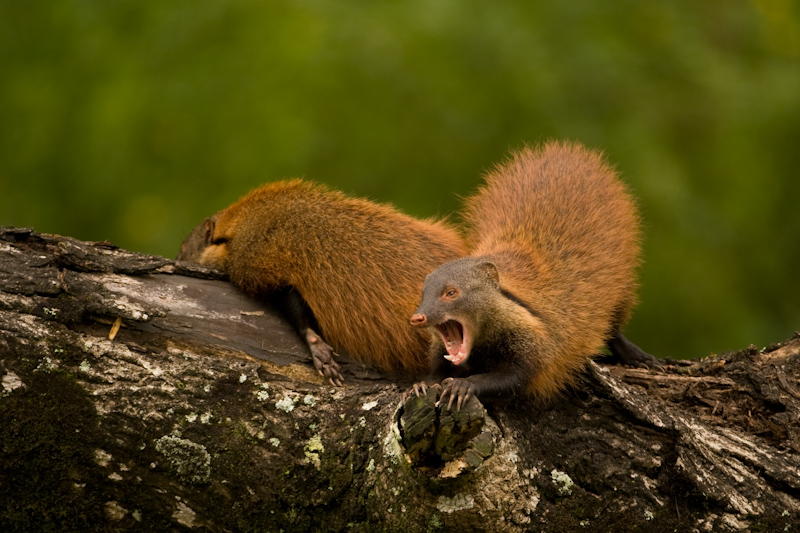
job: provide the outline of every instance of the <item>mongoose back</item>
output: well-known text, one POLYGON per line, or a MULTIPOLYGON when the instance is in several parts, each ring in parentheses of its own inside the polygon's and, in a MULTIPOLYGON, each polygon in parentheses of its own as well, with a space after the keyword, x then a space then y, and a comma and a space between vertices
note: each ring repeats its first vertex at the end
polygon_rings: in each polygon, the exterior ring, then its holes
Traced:
POLYGON ((294 320, 309 345, 318 371, 338 384, 341 380, 338 368, 312 325, 334 349, 346 352, 357 359, 373 363, 383 370, 411 375, 424 375, 428 368, 426 355, 430 341, 428 335, 409 326, 406 318, 415 310, 425 275, 440 265, 467 253, 461 235, 441 221, 415 219, 387 206, 352 197, 326 187, 301 180, 287 180, 261 186, 195 228, 183 244, 178 258, 216 267, 227 273, 232 283, 250 295, 261 296, 276 292, 301 297, 288 306, 288 314, 303 315, 303 309, 310 310, 312 317, 294 320))
POLYGON ((547 400, 564 389, 605 342, 627 362, 653 364, 656 360, 618 334, 620 326, 628 319, 635 297, 640 241, 638 212, 625 186, 599 154, 576 144, 548 143, 536 149, 524 148, 486 176, 484 185, 466 201, 464 217, 468 227, 467 241, 472 255, 442 265, 425 279, 422 302, 410 321, 417 327, 432 327, 431 366, 436 379, 446 378, 443 395, 460 406, 471 395, 529 394, 547 400))

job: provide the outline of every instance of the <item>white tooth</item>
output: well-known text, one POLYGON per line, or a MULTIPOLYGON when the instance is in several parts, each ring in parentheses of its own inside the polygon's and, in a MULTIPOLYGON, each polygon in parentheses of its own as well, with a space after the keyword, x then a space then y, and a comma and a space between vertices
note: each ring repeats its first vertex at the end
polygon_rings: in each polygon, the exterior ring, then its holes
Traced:
POLYGON ((449 361, 453 361, 454 357, 450 355, 444 355, 444 359, 448 360, 449 361))

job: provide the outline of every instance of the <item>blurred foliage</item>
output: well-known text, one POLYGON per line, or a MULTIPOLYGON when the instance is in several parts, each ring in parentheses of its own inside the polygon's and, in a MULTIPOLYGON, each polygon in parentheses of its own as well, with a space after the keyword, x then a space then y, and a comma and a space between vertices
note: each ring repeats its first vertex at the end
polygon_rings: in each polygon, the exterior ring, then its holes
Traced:
POLYGON ((577 140, 605 150, 638 195, 647 230, 640 306, 628 330, 630 337, 657 356, 687 357, 783 339, 800 327, 799 235, 800 159, 800 11, 795 0, 638 2, 413 0, 339 2, 316 0, 201 0, 168 2, 77 0, 0 0, 0 223, 115 243, 132 250, 174 256, 184 235, 203 218, 230 203, 257 184, 291 176, 307 177, 361 196, 392 203, 417 217, 456 213, 460 196, 474 190, 483 172, 520 145, 552 138, 577 140))

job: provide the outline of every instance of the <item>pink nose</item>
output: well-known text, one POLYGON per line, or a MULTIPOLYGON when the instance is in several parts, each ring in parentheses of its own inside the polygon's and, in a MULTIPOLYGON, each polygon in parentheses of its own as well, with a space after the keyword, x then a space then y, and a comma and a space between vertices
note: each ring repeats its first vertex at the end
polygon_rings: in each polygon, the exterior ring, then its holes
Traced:
POLYGON ((412 326, 421 327, 426 325, 427 321, 427 319, 425 315, 419 313, 414 315, 410 318, 410 322, 412 326))

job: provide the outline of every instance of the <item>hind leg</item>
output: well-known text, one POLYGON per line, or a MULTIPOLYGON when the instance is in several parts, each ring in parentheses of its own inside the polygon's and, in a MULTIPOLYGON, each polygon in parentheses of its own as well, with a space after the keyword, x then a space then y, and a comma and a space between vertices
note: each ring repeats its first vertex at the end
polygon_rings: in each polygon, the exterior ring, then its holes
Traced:
POLYGON ((293 287, 286 287, 275 291, 274 295, 276 303, 306 343, 312 356, 312 361, 318 373, 327 379, 332 385, 341 386, 344 379, 340 372, 340 367, 333 358, 337 355, 332 347, 325 342, 318 332, 319 328, 311 310, 300 294, 293 287))

